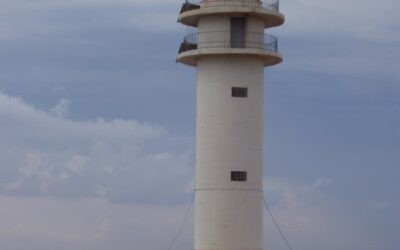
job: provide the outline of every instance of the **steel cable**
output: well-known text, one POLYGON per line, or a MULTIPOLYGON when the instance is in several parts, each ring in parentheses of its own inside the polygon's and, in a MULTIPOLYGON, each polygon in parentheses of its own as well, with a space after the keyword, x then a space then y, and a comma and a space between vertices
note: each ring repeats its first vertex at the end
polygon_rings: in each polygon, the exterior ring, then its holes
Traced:
POLYGON ((274 224, 282 238, 283 239, 290 250, 294 250, 293 249, 287 238, 279 226, 279 225, 274 217, 270 208, 265 198, 266 197, 263 197, 264 203, 267 210, 270 216, 271 217, 274 224))
POLYGON ((171 250, 179 236, 180 235, 185 224, 192 207, 194 199, 194 192, 193 192, 191 200, 188 207, 187 208, 184 218, 174 238, 169 246, 167 250, 171 250))

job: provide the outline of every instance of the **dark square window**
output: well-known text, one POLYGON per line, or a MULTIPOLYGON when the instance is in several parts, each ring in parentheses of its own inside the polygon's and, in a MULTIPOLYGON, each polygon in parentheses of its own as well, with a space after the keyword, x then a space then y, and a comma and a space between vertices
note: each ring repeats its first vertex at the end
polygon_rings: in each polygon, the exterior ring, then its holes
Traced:
POLYGON ((232 87, 232 97, 247 97, 248 95, 248 89, 245 87, 232 87))
POLYGON ((232 171, 231 174, 231 181, 240 182, 246 182, 247 180, 247 172, 241 171, 232 171))

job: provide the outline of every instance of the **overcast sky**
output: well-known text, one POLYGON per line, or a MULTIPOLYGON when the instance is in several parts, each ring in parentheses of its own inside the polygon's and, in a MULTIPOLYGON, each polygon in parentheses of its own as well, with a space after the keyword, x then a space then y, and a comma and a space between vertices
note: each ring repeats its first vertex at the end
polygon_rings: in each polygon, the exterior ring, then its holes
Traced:
MULTIPOLYGON (((13 250, 158 250, 167 248, 181 222, 193 189, 195 112, 195 69, 174 63, 176 54, 186 28, 176 23, 181 1, 173 0, 0 0, 0 249, 13 250)), ((286 16, 286 24, 269 32, 279 37, 279 48, 285 59, 284 64, 266 69, 265 90, 265 194, 279 223, 296 250, 398 250, 400 226, 400 22, 398 14, 400 4, 398 0, 373 1, 369 0, 281 0, 281 10, 286 16)), ((265 213, 265 250, 287 249, 265 213)), ((174 250, 193 249, 193 212, 174 250)))

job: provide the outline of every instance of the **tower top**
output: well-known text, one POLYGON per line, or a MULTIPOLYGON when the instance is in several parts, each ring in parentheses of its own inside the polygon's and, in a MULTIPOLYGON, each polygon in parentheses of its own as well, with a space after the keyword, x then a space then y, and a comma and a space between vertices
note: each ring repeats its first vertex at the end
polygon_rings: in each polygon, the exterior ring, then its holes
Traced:
POLYGON ((275 27, 283 24, 285 19, 283 14, 279 13, 279 0, 262 0, 264 1, 256 0, 186 0, 181 9, 178 21, 185 25, 196 27, 198 26, 199 20, 202 17, 210 15, 221 15, 238 16, 243 15, 256 17, 263 20, 265 28, 275 27))
POLYGON ((204 56, 236 56, 241 55, 261 58, 265 66, 271 66, 279 63, 283 61, 282 55, 278 53, 278 41, 276 37, 264 33, 264 29, 279 26, 283 24, 285 19, 284 15, 279 12, 279 0, 185 0, 182 6, 179 16, 178 21, 183 24, 192 27, 198 28, 197 32, 187 34, 184 38, 179 50, 177 61, 190 66, 197 66, 198 60, 204 56))

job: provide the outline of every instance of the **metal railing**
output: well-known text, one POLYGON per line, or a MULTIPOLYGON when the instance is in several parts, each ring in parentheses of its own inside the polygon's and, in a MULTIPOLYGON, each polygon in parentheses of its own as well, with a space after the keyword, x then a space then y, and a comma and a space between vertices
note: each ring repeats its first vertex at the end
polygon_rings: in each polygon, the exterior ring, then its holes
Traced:
POLYGON ((258 0, 186 0, 182 7, 181 13, 195 9, 205 8, 218 7, 243 7, 260 8, 273 11, 279 11, 279 0, 262 0, 264 1, 258 0))
POLYGON ((245 48, 260 49, 265 50, 271 52, 278 52, 278 41, 276 37, 271 35, 258 32, 246 32, 237 34, 229 31, 211 31, 207 32, 199 32, 190 34, 185 37, 180 47, 179 52, 180 53, 192 50, 200 49, 219 48, 233 48, 238 49, 245 48))

